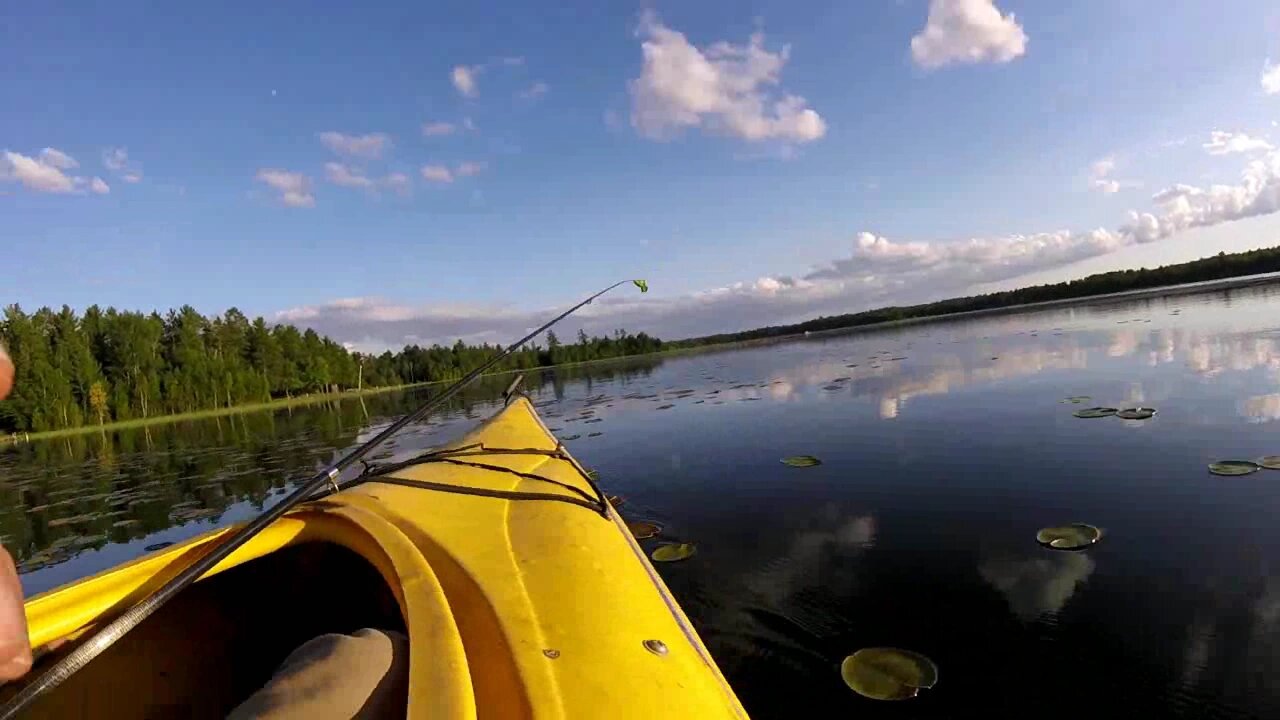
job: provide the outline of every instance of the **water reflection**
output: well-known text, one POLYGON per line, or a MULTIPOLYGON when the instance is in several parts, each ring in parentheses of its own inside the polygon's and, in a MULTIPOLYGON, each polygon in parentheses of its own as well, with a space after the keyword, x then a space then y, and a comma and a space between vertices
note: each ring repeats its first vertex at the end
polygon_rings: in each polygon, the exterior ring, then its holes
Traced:
MULTIPOLYGON (((901 712, 856 703, 833 669, 857 647, 888 644, 921 650, 941 663, 945 685, 911 708, 922 717, 952 717, 995 702, 994 716, 1017 716, 1052 699, 1063 715, 1107 709, 1148 718, 1174 715, 1280 717, 1280 588, 1280 526, 1273 522, 1280 498, 1280 473, 1269 471, 1231 480, 1209 476, 1204 466, 1215 459, 1280 454, 1272 422, 1280 417, 1280 292, 1274 287, 1138 300, 806 338, 792 342, 530 374, 525 386, 548 423, 584 462, 600 471, 605 491, 626 495, 632 519, 651 519, 700 548, 696 558, 659 569, 755 717, 794 714, 797 695, 843 716, 901 712), (1034 545, 1035 528, 1079 519, 1108 528, 1107 540, 1083 553, 1053 553, 1034 545), (1148 421, 1076 420, 1061 399, 1081 394, 1100 405, 1158 407, 1160 414, 1148 421), (816 454, 824 464, 798 471, 777 461, 792 454, 816 454)), ((279 498, 289 483, 382 428, 421 399, 420 393, 382 395, 337 404, 25 445, 0 451, 0 534, 25 564, 27 589, 43 589, 136 556, 148 546, 242 519, 279 498)), ((451 439, 499 407, 505 376, 464 392, 448 410, 411 429, 378 457, 397 457, 451 439)))
POLYGON ((1062 610, 1080 585, 1093 573, 1095 566, 1090 556, 1082 552, 1047 552, 1035 556, 1020 558, 994 558, 983 562, 978 569, 982 578, 1003 594, 1013 614, 1026 622, 1047 614, 1055 614, 1062 610))

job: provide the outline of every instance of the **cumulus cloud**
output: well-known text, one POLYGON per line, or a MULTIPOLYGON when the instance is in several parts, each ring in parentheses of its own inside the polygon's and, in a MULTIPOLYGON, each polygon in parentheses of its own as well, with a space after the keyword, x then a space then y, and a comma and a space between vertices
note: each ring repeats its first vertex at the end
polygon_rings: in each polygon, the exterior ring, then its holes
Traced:
POLYGON ((333 184, 345 187, 370 188, 374 186, 374 182, 360 171, 342 163, 334 162, 329 162, 324 165, 326 179, 333 184))
POLYGON ((1131 211, 1129 222, 1120 230, 1140 242, 1152 242, 1192 228, 1208 227, 1245 218, 1271 214, 1280 211, 1280 151, 1270 151, 1262 158, 1249 162, 1242 174, 1240 183, 1233 185, 1213 185, 1206 187, 1178 184, 1156 193, 1153 198, 1159 209, 1153 213, 1131 211))
POLYGON ((1267 94, 1280 94, 1280 62, 1273 63, 1269 59, 1265 64, 1260 77, 1260 81, 1263 91, 1267 94))
POLYGON ((73 193, 76 189, 75 180, 62 171, 69 167, 77 167, 75 161, 64 153, 53 148, 44 148, 35 158, 5 150, 0 165, 0 179, 19 183, 28 189, 37 192, 61 194, 73 193))
POLYGON ((381 185, 393 192, 400 195, 408 195, 411 189, 411 179, 407 174, 401 173, 390 173, 381 180, 381 185))
POLYGON ((323 145, 336 154, 347 157, 355 157, 371 159, 379 157, 391 143, 390 137, 384 133, 372 133, 361 135, 350 135, 334 131, 327 131, 319 134, 319 139, 323 145))
POLYGON ((519 93, 520 97, 526 99, 536 99, 546 94, 550 88, 545 82, 539 81, 534 83, 524 90, 519 93))
POLYGON ((311 191, 311 182, 309 178, 301 173, 287 171, 281 169, 265 168, 259 170, 255 176, 256 180, 265 184, 277 191, 279 200, 285 205, 291 207, 314 207, 315 199, 311 191))
POLYGON ((420 171, 423 178, 427 181, 441 183, 449 183, 453 181, 453 173, 448 166, 431 164, 423 166, 420 171))
POLYGON ((401 173, 391 173, 385 176, 378 178, 368 176, 362 169, 338 162, 327 162, 324 167, 326 180, 335 185, 343 187, 364 189, 375 193, 379 190, 385 189, 401 195, 407 195, 411 188, 411 181, 408 175, 401 173))
POLYGON ((1114 177, 1114 172, 1117 166, 1117 162, 1114 156, 1107 156, 1096 161, 1090 166, 1089 175, 1090 186, 1104 193, 1113 194, 1126 187, 1139 187, 1140 183, 1130 180, 1122 180, 1114 177))
POLYGON ((1115 157, 1106 157, 1093 163, 1090 170, 1092 187, 1108 194, 1119 192, 1121 186, 1119 181, 1109 177, 1115 167, 1115 157))
MULTIPOLYGON (((772 275, 682 295, 608 296, 587 307, 575 319, 590 333, 605 334, 620 326, 673 338, 737 331, 763 325, 792 323, 819 315, 847 313, 884 305, 923 302, 972 292, 975 287, 1065 265, 1137 244, 1156 241, 1181 231, 1280 211, 1280 151, 1274 151, 1248 163, 1238 184, 1209 186, 1175 185, 1154 195, 1152 212, 1132 212, 1128 222, 1115 229, 1101 228, 1090 231, 1060 231, 954 240, 895 240, 866 231, 854 235, 848 255, 827 263, 802 276, 772 275)), ((285 311, 278 318, 308 325, 341 341, 352 341, 368 348, 398 347, 408 342, 449 344, 460 337, 498 342, 512 340, 553 313, 548 307, 535 312, 492 306, 408 306, 377 298, 361 298, 285 311)), ((457 174, 446 165, 424 167, 424 179, 450 183, 457 174)))
POLYGON ((104 151, 102 159, 103 165, 109 170, 116 171, 120 171, 125 169, 128 163, 128 154, 126 149, 118 147, 116 148, 110 148, 104 151))
POLYGON ((477 77, 482 70, 484 66, 470 66, 458 65, 453 68, 450 74, 451 81, 456 90, 465 97, 476 97, 478 94, 477 77))
POLYGON ((108 194, 110 191, 110 187, 102 178, 94 176, 90 181, 89 186, 92 192, 96 194, 108 194))
POLYGON ((800 96, 772 90, 779 84, 781 72, 790 57, 788 45, 773 53, 765 49, 763 33, 754 33, 745 46, 722 41, 703 48, 696 47, 681 33, 662 25, 652 13, 643 14, 638 32, 642 39, 643 64, 640 76, 629 83, 632 104, 631 123, 642 136, 663 140, 694 126, 749 141, 775 140, 806 143, 821 138, 826 132, 826 122, 800 96))
POLYGON ((64 170, 73 169, 79 167, 79 163, 73 158, 58 149, 50 147, 47 147, 39 152, 39 161, 43 164, 56 168, 64 170))
POLYGON ((423 166, 420 171, 423 178, 431 182, 442 183, 450 183, 459 178, 475 176, 487 169, 487 163, 483 162, 468 161, 459 163, 454 169, 442 164, 431 164, 423 166))
POLYGON ((122 147, 107 148, 102 153, 102 163, 105 168, 115 174, 123 181, 131 184, 140 182, 143 174, 138 166, 130 161, 127 149, 122 147))
POLYGON ((1027 37, 1012 13, 1003 16, 992 0, 931 0, 926 24, 922 31, 911 39, 911 55, 917 65, 932 69, 956 63, 978 63, 983 62, 1006 63, 1025 54, 1027 37))
POLYGON ((1265 139, 1250 136, 1244 133, 1235 133, 1215 130, 1211 132, 1210 140, 1202 146, 1210 155, 1239 154, 1274 150, 1273 146, 1265 139))
POLYGON ((429 123, 423 123, 422 130, 423 135, 429 137, 449 135, 455 133, 457 128, 453 123, 445 122, 433 122, 429 123))

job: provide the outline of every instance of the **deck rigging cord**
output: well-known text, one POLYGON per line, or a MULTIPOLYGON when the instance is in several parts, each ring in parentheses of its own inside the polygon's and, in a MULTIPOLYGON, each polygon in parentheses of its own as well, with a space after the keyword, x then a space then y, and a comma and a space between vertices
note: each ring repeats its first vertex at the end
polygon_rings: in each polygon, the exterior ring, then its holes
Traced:
POLYGON ((635 284, 643 293, 648 291, 645 280, 623 280, 598 291, 526 335, 439 393, 427 399, 420 406, 297 487, 293 492, 206 552, 153 593, 136 604, 96 632, 32 681, 0 707, 0 720, 10 720, 29 707, 33 701, 59 685, 174 597, 179 592, 193 583, 270 524, 326 486, 337 489, 337 481, 342 472, 363 458, 408 425, 421 419, 531 340, 597 298, 628 282, 635 284))

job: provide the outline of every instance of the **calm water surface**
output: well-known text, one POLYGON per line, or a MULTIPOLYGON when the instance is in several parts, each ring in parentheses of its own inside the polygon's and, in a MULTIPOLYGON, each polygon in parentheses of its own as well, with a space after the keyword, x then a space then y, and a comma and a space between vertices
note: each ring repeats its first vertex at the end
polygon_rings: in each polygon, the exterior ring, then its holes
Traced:
MULTIPOLYGON (((600 470, 606 490, 627 496, 624 516, 658 520, 672 536, 699 544, 694 559, 659 567, 753 716, 917 718, 1145 713, 1142 717, 1280 717, 1280 470, 1227 479, 1205 471, 1211 461, 1280 453, 1280 285, 1166 298, 1150 298, 790 342, 771 346, 549 373, 525 382, 546 418, 583 462, 600 470), (934 658, 942 678, 935 689, 904 703, 880 703, 855 696, 839 679, 839 661, 858 648, 884 645, 909 648, 934 658), (1103 542, 1084 553, 1056 553, 1035 544, 1037 528, 1080 521, 1106 528, 1103 542), (1077 420, 1062 399, 1080 394, 1098 405, 1157 407, 1160 414, 1148 421, 1077 420), (822 466, 795 470, 778 462, 793 453, 817 455, 822 466), (574 417, 589 397, 601 423, 585 425, 574 417)), ((152 547, 251 516, 298 479, 407 410, 420 397, 386 394, 336 405, 65 439, 0 451, 0 532, 23 564, 27 592, 38 592, 140 555, 152 547)), ((488 381, 430 424, 418 426, 382 455, 400 456, 457 436, 495 410, 503 379, 488 381)))

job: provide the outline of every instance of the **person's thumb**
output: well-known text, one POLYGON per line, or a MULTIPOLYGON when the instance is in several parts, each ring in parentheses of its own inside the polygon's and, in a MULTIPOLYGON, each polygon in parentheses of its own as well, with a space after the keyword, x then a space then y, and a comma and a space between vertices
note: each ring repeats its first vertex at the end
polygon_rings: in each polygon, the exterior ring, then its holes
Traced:
POLYGON ((13 560, 8 552, 0 548, 0 682, 12 680, 20 677, 30 670, 33 661, 24 608, 22 586, 13 560))
POLYGON ((12 387, 15 368, 6 351, 2 343, 0 345, 0 400, 4 399, 8 394, 12 387))

